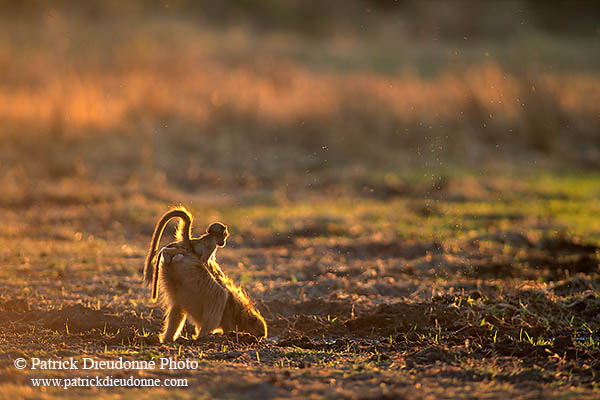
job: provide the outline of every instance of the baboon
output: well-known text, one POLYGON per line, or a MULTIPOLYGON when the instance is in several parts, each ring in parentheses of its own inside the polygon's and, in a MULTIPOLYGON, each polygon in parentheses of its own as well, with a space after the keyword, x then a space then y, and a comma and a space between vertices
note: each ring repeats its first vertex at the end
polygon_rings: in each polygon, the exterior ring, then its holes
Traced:
POLYGON ((267 337, 267 328, 263 318, 253 306, 246 293, 232 282, 220 268, 215 259, 216 248, 224 246, 229 233, 225 225, 216 222, 209 227, 205 235, 195 239, 191 238, 192 215, 182 207, 168 212, 161 217, 154 231, 150 248, 144 268, 144 282, 153 284, 152 300, 157 301, 159 285, 161 302, 165 309, 165 326, 160 338, 161 342, 175 340, 179 335, 188 314, 195 327, 194 338, 205 335, 220 327, 224 331, 240 330, 249 332, 258 337, 267 337), (165 247, 156 255, 157 247, 167 222, 173 218, 181 218, 176 235, 177 241, 165 247))
MULTIPOLYGON (((161 253, 159 257, 159 267, 160 275, 159 279, 161 303, 165 309, 165 325, 160 337, 161 342, 173 341, 177 339, 188 316, 195 327, 193 337, 195 339, 208 334, 216 329, 221 328, 223 332, 236 331, 242 331, 250 333, 259 338, 267 337, 267 326, 262 316, 255 308, 245 292, 224 274, 215 277, 210 271, 214 269, 220 270, 218 265, 207 268, 200 264, 198 255, 188 253, 176 255, 167 265, 161 253)), ((208 263, 217 263, 214 259, 210 257, 208 263)))
MULTIPOLYGON (((224 247, 229 233, 227 227, 219 222, 211 224, 207 229, 206 233, 198 238, 191 238, 191 229, 193 217, 189 211, 183 207, 179 207, 171 210, 163 215, 155 227, 149 251, 145 261, 144 272, 144 282, 148 285, 153 284, 153 290, 152 299, 156 301, 156 285, 158 274, 158 260, 156 254, 162 235, 167 224, 172 218, 180 218, 176 233, 176 241, 169 244, 163 249, 170 249, 167 251, 163 251, 163 256, 168 258, 184 252, 192 252, 200 256, 200 262, 208 267, 218 267, 217 263, 208 263, 209 258, 214 257, 217 247, 224 247)), ((220 269, 211 271, 217 275, 221 275, 222 271, 220 269)), ((166 260, 167 265, 170 259, 166 260)))

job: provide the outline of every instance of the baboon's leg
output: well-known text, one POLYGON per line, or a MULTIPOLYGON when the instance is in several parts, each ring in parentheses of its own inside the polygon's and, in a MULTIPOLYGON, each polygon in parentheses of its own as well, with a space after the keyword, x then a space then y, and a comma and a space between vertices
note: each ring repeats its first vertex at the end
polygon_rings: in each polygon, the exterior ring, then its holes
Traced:
POLYGON ((210 306, 203 304, 198 304, 197 307, 191 308, 188 316, 190 321, 194 326, 194 332, 192 336, 194 340, 198 338, 200 334, 200 327, 204 317, 205 313, 205 307, 208 307, 208 311, 210 312, 210 306))
POLYGON ((207 300, 198 299, 200 300, 195 302, 191 302, 187 306, 188 318, 190 322, 194 325, 194 332, 191 338, 195 339, 198 337, 200 324, 203 318, 205 308, 208 305, 204 303, 209 301, 207 300))
POLYGON ((226 291, 219 287, 219 291, 214 293, 213 302, 205 305, 205 309, 200 324, 200 331, 198 332, 197 337, 205 336, 220 326, 224 311, 228 296, 226 291))
POLYGON ((215 313, 210 312, 205 314, 205 317, 203 318, 199 332, 196 334, 196 338, 206 336, 211 332, 219 327, 221 317, 215 313))
POLYGON ((183 328, 186 318, 186 314, 180 306, 175 304, 169 306, 166 311, 165 320, 165 327, 164 332, 159 336, 161 343, 175 341, 183 328))

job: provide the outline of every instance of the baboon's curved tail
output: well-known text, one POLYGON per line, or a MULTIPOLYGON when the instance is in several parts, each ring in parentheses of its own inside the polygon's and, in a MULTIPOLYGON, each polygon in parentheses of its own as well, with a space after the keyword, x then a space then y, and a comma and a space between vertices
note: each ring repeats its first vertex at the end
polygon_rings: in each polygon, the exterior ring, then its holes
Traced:
POLYGON ((158 297, 158 284, 159 270, 161 266, 163 263, 161 259, 162 255, 159 255, 154 266, 152 286, 152 291, 151 298, 152 302, 156 302, 158 297))
MULTIPOLYGON (((146 258, 144 268, 144 276, 143 280, 146 285, 150 285, 157 278, 158 270, 158 263, 154 266, 154 261, 159 243, 168 221, 174 218, 180 218, 181 222, 178 228, 177 236, 181 236, 180 240, 183 240, 184 244, 190 251, 193 250, 191 243, 191 227, 193 220, 191 213, 183 207, 179 207, 169 211, 163 215, 157 224, 154 231, 149 251, 146 258)), ((153 299, 155 294, 153 290, 153 299)))

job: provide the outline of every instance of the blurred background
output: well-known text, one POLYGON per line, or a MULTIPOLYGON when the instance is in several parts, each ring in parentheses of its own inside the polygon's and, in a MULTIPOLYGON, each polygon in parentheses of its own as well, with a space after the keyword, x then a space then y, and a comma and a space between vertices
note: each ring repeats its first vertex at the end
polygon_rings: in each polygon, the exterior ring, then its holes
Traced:
POLYGON ((450 171, 526 173, 532 170, 599 169, 600 161, 600 1, 515 1, 317 0, 151 1, 0 1, 0 180, 6 190, 3 202, 24 202, 34 186, 74 178, 117 185, 136 182, 153 189, 166 187, 194 193, 208 187, 272 188, 276 187, 325 188, 342 178, 353 180, 381 180, 389 190, 399 190, 394 182, 411 174, 436 178, 450 171))

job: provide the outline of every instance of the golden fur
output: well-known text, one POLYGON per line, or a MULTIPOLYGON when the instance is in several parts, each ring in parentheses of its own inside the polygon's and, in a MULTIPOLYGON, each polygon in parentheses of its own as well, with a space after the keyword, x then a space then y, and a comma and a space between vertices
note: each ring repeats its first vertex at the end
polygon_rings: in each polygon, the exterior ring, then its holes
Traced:
POLYGON ((164 257, 160 253, 158 262, 159 277, 160 299, 165 311, 165 325, 160 337, 161 342, 176 340, 182 329, 188 314, 196 329, 195 335, 204 336, 217 328, 224 310, 228 297, 228 293, 212 276, 205 268, 198 264, 197 256, 190 254, 178 254, 166 265, 164 257))
POLYGON ((161 342, 175 340, 179 335, 188 316, 195 327, 194 338, 206 335, 220 327, 224 332, 233 331, 242 331, 250 333, 260 338, 267 336, 267 327, 263 318, 255 308, 245 292, 223 273, 217 277, 212 274, 211 270, 221 270, 213 257, 207 262, 216 264, 210 268, 206 268, 195 254, 177 254, 167 265, 161 253, 159 257, 160 270, 159 281, 161 303, 165 309, 165 324, 163 332, 160 337, 161 342))

